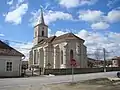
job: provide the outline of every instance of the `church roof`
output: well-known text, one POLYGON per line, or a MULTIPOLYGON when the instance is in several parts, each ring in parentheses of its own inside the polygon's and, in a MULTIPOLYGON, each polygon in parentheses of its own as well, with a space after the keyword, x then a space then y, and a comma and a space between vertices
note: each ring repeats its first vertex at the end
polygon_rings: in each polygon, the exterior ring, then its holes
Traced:
POLYGON ((64 34, 59 36, 55 38, 53 42, 59 40, 61 40, 72 39, 76 39, 84 41, 84 40, 80 38, 74 34, 72 33, 66 33, 68 34, 64 34))
POLYGON ((11 47, 5 43, 0 40, 0 55, 9 56, 25 56, 23 54, 11 47))
POLYGON ((69 40, 71 39, 72 41, 73 39, 82 40, 83 42, 85 41, 72 33, 66 33, 68 34, 64 34, 57 37, 58 36, 52 36, 46 39, 41 40, 37 46, 36 44, 33 48, 40 46, 45 43, 53 43, 53 44, 58 42, 62 42, 62 41, 70 39, 69 40))
POLYGON ((56 36, 52 36, 48 38, 45 40, 45 41, 49 43, 50 43, 55 40, 56 36))

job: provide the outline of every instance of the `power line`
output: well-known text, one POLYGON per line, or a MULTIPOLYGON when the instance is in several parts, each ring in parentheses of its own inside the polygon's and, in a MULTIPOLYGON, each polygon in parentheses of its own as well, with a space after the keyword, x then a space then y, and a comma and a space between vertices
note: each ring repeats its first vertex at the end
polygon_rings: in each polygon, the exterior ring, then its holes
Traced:
POLYGON ((13 47, 17 49, 21 49, 24 50, 22 49, 27 50, 31 50, 31 48, 25 48, 13 47))
POLYGON ((28 44, 25 42, 16 41, 12 40, 4 39, 0 39, 0 40, 5 41, 17 43, 22 44, 28 44))

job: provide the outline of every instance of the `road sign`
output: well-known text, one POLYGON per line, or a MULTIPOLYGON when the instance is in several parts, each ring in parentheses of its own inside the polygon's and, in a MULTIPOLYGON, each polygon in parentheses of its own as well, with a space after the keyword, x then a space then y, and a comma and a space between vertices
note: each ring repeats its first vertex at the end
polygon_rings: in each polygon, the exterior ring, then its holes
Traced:
POLYGON ((76 60, 75 59, 71 59, 70 62, 71 67, 72 66, 76 66, 76 60))
POLYGON ((72 71, 72 84, 74 81, 74 68, 76 65, 76 60, 72 58, 70 61, 70 64, 72 68, 71 67, 72 71))

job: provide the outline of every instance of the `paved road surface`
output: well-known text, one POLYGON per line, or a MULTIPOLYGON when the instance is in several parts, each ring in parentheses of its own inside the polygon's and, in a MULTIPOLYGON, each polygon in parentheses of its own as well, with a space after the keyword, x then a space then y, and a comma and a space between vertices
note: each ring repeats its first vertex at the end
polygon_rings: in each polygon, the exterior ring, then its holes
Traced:
MULTIPOLYGON (((21 78, 12 78, 0 79, 0 90, 38 90, 39 87, 39 90, 41 90, 40 88, 45 85, 48 84, 56 83, 71 82, 72 78, 71 80, 72 76, 70 75, 66 75, 62 76, 58 76, 44 77, 37 77, 21 78), (35 89, 30 89, 30 87, 33 88, 35 89)), ((85 74, 74 75, 74 81, 81 81, 91 79, 97 78, 112 77, 117 77, 116 74, 116 72, 107 72, 103 73, 99 73, 85 74)), ((44 90, 43 88, 42 90, 44 90)))

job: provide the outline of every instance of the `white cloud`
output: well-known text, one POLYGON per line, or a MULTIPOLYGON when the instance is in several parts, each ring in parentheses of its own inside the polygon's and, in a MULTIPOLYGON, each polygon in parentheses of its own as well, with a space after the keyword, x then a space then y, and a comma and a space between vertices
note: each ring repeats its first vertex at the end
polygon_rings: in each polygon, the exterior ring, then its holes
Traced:
POLYGON ((48 11, 45 15, 45 20, 47 24, 48 24, 57 20, 72 20, 72 15, 68 13, 66 13, 59 11, 50 11, 52 10, 48 11))
POLYGON ((59 0, 59 4, 67 8, 77 7, 77 6, 90 5, 94 4, 99 0, 68 0, 70 1, 66 0, 59 0))
POLYGON ((104 13, 100 11, 92 10, 85 10, 87 11, 84 10, 79 12, 80 16, 79 14, 79 19, 85 21, 93 22, 102 20, 103 16, 104 13))
POLYGON ((107 6, 110 8, 112 8, 115 4, 120 3, 120 0, 108 0, 107 6))
POLYGON ((66 7, 67 8, 69 8, 79 6, 79 0, 68 0, 70 1, 66 0, 59 0, 59 4, 66 7))
POLYGON ((18 3, 22 3, 26 0, 18 0, 18 3))
POLYGON ((106 32, 102 33, 98 32, 87 32, 89 31, 82 29, 84 30, 80 30, 76 35, 84 39, 85 41, 85 45, 86 45, 88 50, 88 54, 90 54, 94 53, 96 48, 97 48, 101 49, 101 52, 103 47, 104 48, 110 53, 106 53, 108 54, 108 57, 119 56, 120 54, 120 50, 119 52, 120 46, 120 42, 119 37, 120 39, 120 33, 110 32, 106 32))
POLYGON ((48 37, 54 36, 54 34, 53 34, 51 29, 49 27, 48 30, 48 37))
POLYGON ((81 29, 83 30, 79 30, 81 31, 76 34, 81 38, 87 38, 89 35, 88 31, 84 29, 81 29))
POLYGON ((8 5, 12 5, 13 4, 13 0, 8 0, 7 3, 8 5))
MULTIPOLYGON (((47 25, 58 20, 72 20, 72 15, 68 13, 66 13, 59 11, 54 11, 50 10, 46 12, 45 11, 44 16, 45 22, 47 25)), ((40 10, 39 10, 35 12, 30 13, 32 14, 32 19, 31 17, 30 22, 33 24, 31 25, 36 25, 38 22, 40 18, 40 10)))
MULTIPOLYGON (((120 33, 110 32, 101 32, 103 33, 98 32, 88 31, 84 29, 80 30, 79 32, 74 35, 76 35, 85 40, 85 45, 87 46, 88 56, 96 58, 95 57, 94 52, 97 51, 95 50, 99 48, 100 50, 101 48, 100 52, 103 52, 103 48, 105 48, 107 52, 110 52, 105 54, 107 54, 107 58, 111 57, 118 56, 120 55, 120 50, 119 52, 120 46, 120 42, 119 37, 120 39, 120 33)), ((56 36, 59 36, 63 34, 67 33, 69 32, 61 31, 57 31, 56 34, 56 36)))
POLYGON ((118 8, 116 9, 114 9, 108 12, 107 15, 104 15, 104 13, 100 11, 94 10, 84 10, 79 12, 79 16, 78 16, 80 20, 86 21, 89 22, 101 22, 102 21, 112 23, 120 21, 120 9, 118 8))
POLYGON ((66 32, 62 31, 58 31, 54 34, 57 36, 58 36, 68 33, 66 30, 66 32))
POLYGON ((112 23, 120 21, 120 10, 114 10, 110 11, 106 17, 106 19, 107 21, 112 23))
POLYGON ((5 15, 5 21, 8 22, 16 24, 20 24, 22 20, 23 15, 25 15, 28 9, 28 4, 22 4, 14 10, 9 12, 5 15))
POLYGON ((25 44, 23 43, 19 44, 21 43, 12 44, 11 46, 17 50, 25 55, 25 60, 28 60, 29 58, 29 52, 31 49, 33 45, 31 42, 29 42, 25 44))
POLYGON ((1 37, 6 36, 4 34, 0 33, 0 36, 3 36, 1 37))
POLYGON ((92 29, 96 30, 100 30, 109 28, 109 24, 108 24, 105 22, 99 22, 97 23, 93 23, 91 26, 92 29))

